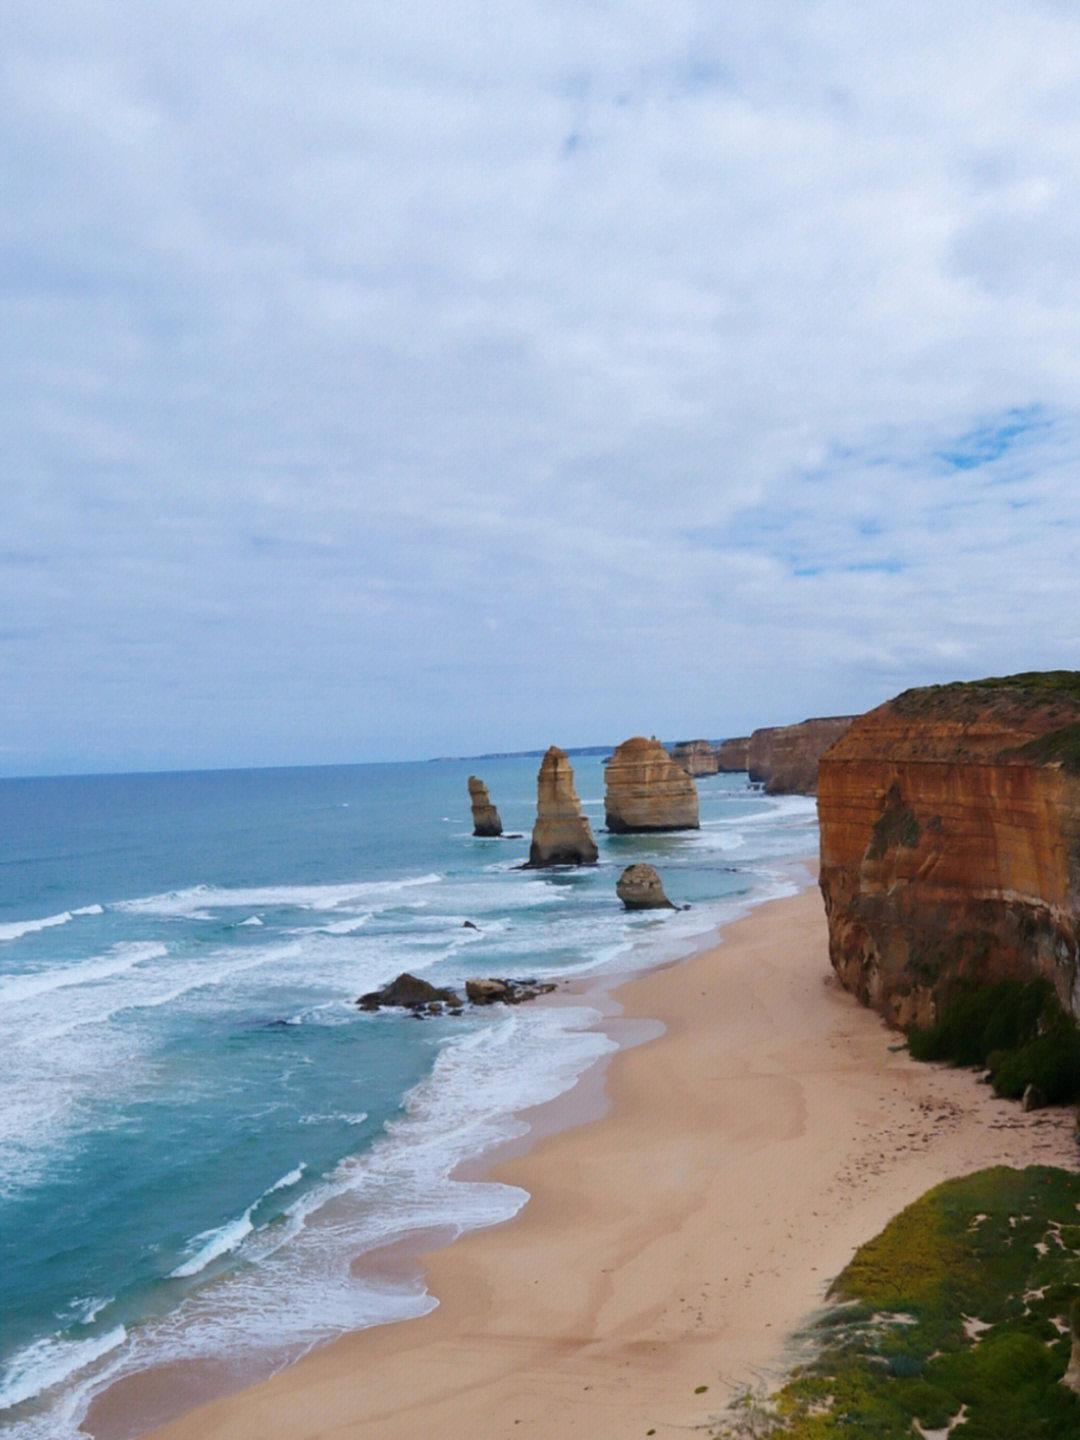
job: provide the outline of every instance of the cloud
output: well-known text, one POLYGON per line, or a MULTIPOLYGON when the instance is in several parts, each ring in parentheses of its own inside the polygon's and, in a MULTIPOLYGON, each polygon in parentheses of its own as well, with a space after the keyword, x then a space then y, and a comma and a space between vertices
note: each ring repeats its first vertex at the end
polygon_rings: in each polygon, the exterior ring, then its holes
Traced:
POLYGON ((130 7, 65 0, 42 8, 15 0, 5 26, 4 250, 0 298, 5 370, 0 663, 0 738, 15 769, 362 759, 618 738, 624 731, 727 733, 816 712, 865 708, 910 683, 1080 661, 1077 631, 1078 269, 1072 254, 1080 176, 1078 18, 1064 4, 915 6, 884 14, 853 5, 516 2, 493 11, 469 2, 288 6, 277 0, 130 7))

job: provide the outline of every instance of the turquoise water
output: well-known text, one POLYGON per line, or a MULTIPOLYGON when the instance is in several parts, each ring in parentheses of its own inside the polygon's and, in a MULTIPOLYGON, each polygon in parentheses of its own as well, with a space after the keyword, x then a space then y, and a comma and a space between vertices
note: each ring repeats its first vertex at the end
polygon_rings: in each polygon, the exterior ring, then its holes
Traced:
POLYGON ((70 1438, 90 1396, 112 1379, 161 1360, 229 1356, 246 1374, 265 1373, 337 1331, 423 1311, 435 1302, 415 1286, 367 1280, 350 1272, 353 1256, 424 1225, 481 1226, 512 1215, 526 1197, 504 1186, 450 1181, 453 1165, 515 1133, 514 1110, 558 1094, 611 1045, 587 1003, 491 1011, 427 1021, 357 1012, 353 999, 407 969, 445 985, 483 974, 557 978, 631 968, 682 953, 737 908, 791 888, 790 863, 817 843, 813 801, 762 797, 738 775, 700 780, 702 831, 675 836, 617 837, 602 834, 602 760, 573 756, 576 785, 601 847, 600 865, 577 871, 522 872, 535 808, 537 757, 266 771, 0 781, 0 1420, 0 1432, 14 1440, 70 1438), (639 858, 655 864, 684 913, 629 916, 613 896, 620 869, 639 858), (466 777, 481 774, 514 839, 472 838, 466 777))

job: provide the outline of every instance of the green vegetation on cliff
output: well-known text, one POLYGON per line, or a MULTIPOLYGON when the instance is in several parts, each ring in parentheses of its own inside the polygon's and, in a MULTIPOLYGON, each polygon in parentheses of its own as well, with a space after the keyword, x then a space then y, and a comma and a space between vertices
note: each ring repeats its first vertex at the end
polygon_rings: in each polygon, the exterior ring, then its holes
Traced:
POLYGON ((1080 706, 1080 671, 1055 670, 1017 673, 1011 676, 995 677, 908 689, 891 702, 897 711, 906 715, 937 714, 957 714, 962 718, 964 712, 971 708, 983 708, 989 701, 1006 700, 1028 710, 1062 701, 1080 706))
POLYGON ((1020 1099, 1029 1085, 1035 1086, 1042 1103, 1057 1104, 1080 1099, 1080 1029, 1073 1018, 1065 1012, 1048 981, 1042 978, 1025 983, 1008 979, 961 992, 945 1008, 936 1025, 923 1029, 913 1027, 908 1034, 908 1048, 915 1059, 988 1069, 995 1092, 1008 1099, 1020 1099))
POLYGON ((819 1348, 817 1359, 801 1368, 768 1407, 737 1405, 719 1428, 720 1435, 779 1435, 795 1440, 908 1440, 920 1431, 951 1428, 953 1440, 996 1440, 1019 1435, 1028 1440, 1074 1440, 1080 1433, 1080 1398, 1061 1383, 1070 1355, 1069 1320, 1080 1285, 1080 1174, 1042 1167, 1017 1170, 1000 1167, 942 1184, 893 1219, 881 1234, 860 1249, 832 1287, 835 1306, 820 1319, 809 1336, 819 1348))

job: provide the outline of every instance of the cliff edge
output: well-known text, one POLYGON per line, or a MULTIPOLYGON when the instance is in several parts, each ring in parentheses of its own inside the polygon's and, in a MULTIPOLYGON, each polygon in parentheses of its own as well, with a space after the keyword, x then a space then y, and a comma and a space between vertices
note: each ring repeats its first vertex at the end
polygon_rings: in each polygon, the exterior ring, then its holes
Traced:
POLYGON ((754 731, 747 742, 746 765, 751 783, 760 783, 768 794, 816 794, 819 759, 844 734, 852 720, 852 716, 810 718, 793 725, 763 728, 754 731))
POLYGON ((819 761, 820 885, 828 921, 831 962, 844 986, 895 1025, 928 1024, 962 982, 1046 976, 1067 1009, 1080 1016, 1077 939, 1080 931, 1080 672, 1033 672, 1014 676, 910 690, 856 720, 819 761))

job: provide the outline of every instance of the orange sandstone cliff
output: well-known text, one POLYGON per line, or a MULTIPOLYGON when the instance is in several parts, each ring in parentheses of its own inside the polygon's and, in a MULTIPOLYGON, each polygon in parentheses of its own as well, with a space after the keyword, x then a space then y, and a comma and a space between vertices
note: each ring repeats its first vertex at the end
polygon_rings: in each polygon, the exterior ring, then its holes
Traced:
POLYGON ((959 984, 1005 978, 1048 977, 1065 1006, 1080 1015, 1077 942, 1080 931, 1080 672, 1038 672, 908 691, 853 722, 819 762, 820 885, 827 913, 831 961, 843 985, 895 1025, 928 1024, 959 984))
POLYGON ((749 738, 745 764, 751 781, 760 783, 769 794, 794 793, 813 795, 816 791, 818 763, 821 757, 847 729, 852 720, 851 716, 809 719, 793 725, 757 729, 749 738))

